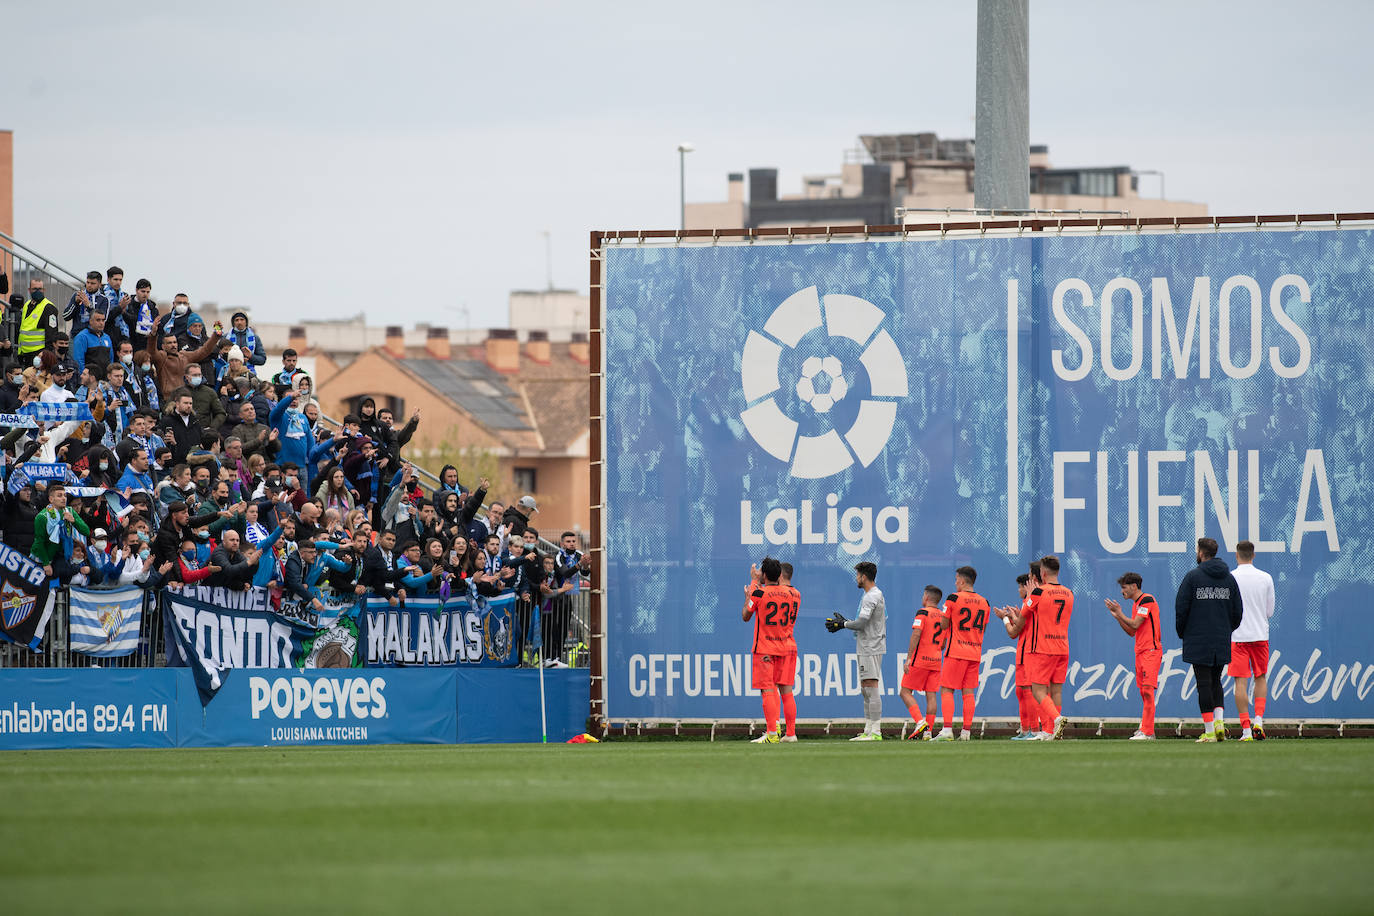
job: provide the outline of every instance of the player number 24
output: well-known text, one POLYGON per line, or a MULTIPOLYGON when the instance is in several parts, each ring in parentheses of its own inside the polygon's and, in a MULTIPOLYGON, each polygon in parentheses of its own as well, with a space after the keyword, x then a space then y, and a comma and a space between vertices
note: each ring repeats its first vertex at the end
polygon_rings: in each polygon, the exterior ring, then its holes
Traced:
POLYGON ((985 630, 987 617, 986 611, 980 608, 975 616, 973 616, 973 609, 966 607, 960 607, 959 612, 958 630, 962 631, 966 631, 971 628, 981 631, 985 630), (972 617, 972 621, 970 625, 970 617, 972 617))

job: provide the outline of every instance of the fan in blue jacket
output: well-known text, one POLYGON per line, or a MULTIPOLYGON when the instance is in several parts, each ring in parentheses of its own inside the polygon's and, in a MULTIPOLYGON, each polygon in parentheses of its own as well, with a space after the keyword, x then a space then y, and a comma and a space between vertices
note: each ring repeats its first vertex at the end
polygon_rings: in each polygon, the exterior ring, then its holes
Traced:
POLYGON ((306 472, 306 489, 309 490, 318 471, 317 463, 328 451, 336 446, 336 442, 330 439, 318 444, 314 442, 310 424, 303 411, 296 407, 297 402, 308 400, 309 395, 302 391, 281 399, 270 411, 268 425, 277 431, 280 450, 275 462, 281 465, 291 461, 306 472))
POLYGON ((327 569, 342 571, 350 569, 349 564, 336 558, 324 548, 325 543, 337 547, 329 542, 316 542, 308 540, 300 542, 297 550, 287 558, 284 570, 284 588, 286 593, 295 597, 319 611, 325 609, 318 583, 327 569))

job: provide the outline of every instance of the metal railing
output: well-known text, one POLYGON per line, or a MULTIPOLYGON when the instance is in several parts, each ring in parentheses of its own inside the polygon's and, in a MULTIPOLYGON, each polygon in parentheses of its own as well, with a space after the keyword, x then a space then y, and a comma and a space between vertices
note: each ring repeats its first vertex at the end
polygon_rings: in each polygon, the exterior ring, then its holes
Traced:
POLYGON ((25 265, 26 269, 41 274, 45 277, 74 291, 84 287, 84 274, 79 274, 60 265, 4 232, 0 232, 0 252, 4 253, 7 272, 14 274, 8 268, 16 261, 25 265))
POLYGON ((907 214, 942 214, 947 217, 958 215, 965 216, 994 218, 999 217, 1041 216, 1053 218, 1095 216, 1128 217, 1130 210, 1056 209, 961 208, 931 208, 895 207, 894 212, 896 221, 901 224, 907 214))
MULTIPOLYGON (((137 647, 130 655, 112 658, 89 656, 72 649, 70 642, 70 594, 66 588, 54 590, 54 606, 45 635, 38 650, 0 642, 0 668, 157 668, 166 666, 167 656, 159 589, 145 591, 137 647)), ((571 667, 587 667, 589 663, 589 589, 584 589, 552 599, 540 608, 540 640, 535 640, 531 627, 535 614, 534 601, 517 601, 514 610, 521 637, 518 652, 521 667, 532 667, 546 660, 556 660, 571 667), (536 641, 543 645, 542 650, 534 647, 536 641)))
MULTIPOLYGON (((61 310, 77 290, 84 288, 84 280, 73 272, 59 265, 5 233, 0 232, 0 269, 10 277, 10 291, 27 297, 30 280, 37 278, 44 281, 45 296, 61 310)), ((0 301, 0 315, 4 319, 0 326, 0 337, 16 342, 20 317, 15 310, 10 309, 7 301, 0 301)))

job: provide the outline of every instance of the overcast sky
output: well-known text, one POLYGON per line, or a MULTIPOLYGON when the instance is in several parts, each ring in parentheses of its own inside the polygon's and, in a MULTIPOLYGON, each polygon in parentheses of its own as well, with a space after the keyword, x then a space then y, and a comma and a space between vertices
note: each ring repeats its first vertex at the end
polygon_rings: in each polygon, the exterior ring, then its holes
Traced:
MULTIPOLYGON (((469 307, 473 328, 505 324, 507 291, 546 284, 544 229, 552 233, 554 282, 586 290, 588 231, 594 228, 675 228, 678 217, 678 141, 689 140, 687 199, 723 200, 728 171, 775 165, 783 194, 798 191, 801 174, 833 172, 860 133, 932 130, 950 137, 973 136, 975 4, 940 2, 469 3, 39 3, 6 1, 7 50, 0 127, 15 130, 16 231, 20 239, 74 271, 120 263, 132 278, 148 276, 160 302, 178 290, 281 320, 367 313, 372 323, 465 324, 457 308, 469 307)), ((1170 198, 1206 202, 1214 213, 1374 210, 1370 180, 1373 3, 1245 2, 1077 3, 1031 0, 1031 136, 1059 166, 1120 164, 1165 171, 1170 198)))

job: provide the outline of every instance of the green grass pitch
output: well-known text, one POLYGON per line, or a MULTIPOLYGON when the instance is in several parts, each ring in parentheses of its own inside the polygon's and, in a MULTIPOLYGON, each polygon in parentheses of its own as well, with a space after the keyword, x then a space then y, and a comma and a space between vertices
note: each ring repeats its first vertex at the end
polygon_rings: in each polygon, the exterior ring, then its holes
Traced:
POLYGON ((594 746, 496 746, 41 752, 0 753, 5 799, 0 818, 3 913, 598 913, 1089 913, 1369 913, 1368 867, 1374 862, 1374 740, 1311 740, 1201 746, 1171 739, 1148 744, 1089 740, 1029 745, 990 740, 943 745, 805 740, 795 745, 755 746, 742 741, 612 742, 594 746))

